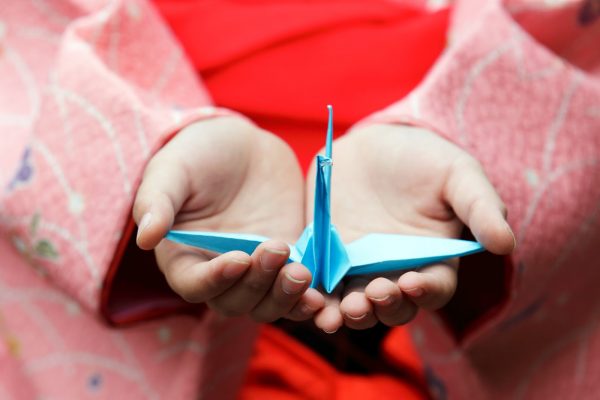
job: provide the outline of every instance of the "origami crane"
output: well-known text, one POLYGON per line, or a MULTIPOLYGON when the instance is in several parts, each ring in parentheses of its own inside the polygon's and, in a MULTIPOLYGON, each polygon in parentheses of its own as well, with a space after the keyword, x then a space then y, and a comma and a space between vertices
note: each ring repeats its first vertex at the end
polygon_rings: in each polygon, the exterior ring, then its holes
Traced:
MULTIPOLYGON (((468 255, 484 250, 481 244, 471 241, 453 239, 376 233, 372 233, 348 244, 343 243, 336 229, 331 223, 330 206, 331 175, 332 161, 333 113, 332 107, 328 105, 329 115, 325 155, 318 155, 314 206, 314 219, 312 224, 308 225, 295 245, 290 245, 290 254, 288 262, 300 262, 312 272, 311 288, 321 286, 330 294, 345 276, 381 273, 390 271, 412 269, 451 258, 468 255)), ((220 253, 237 250, 251 254, 259 244, 267 240, 266 237, 250 234, 170 230, 165 237, 172 241, 220 253)))

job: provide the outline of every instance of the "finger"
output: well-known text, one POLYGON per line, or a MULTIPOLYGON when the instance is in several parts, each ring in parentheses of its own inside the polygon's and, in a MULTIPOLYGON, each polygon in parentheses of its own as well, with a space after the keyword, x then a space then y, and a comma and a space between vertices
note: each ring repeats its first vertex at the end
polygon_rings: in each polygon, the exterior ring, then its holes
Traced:
POLYGON ((457 279, 457 274, 456 267, 445 264, 436 264, 424 267, 417 272, 411 271, 404 274, 398 279, 398 286, 407 297, 419 307, 429 310, 436 310, 446 305, 453 295, 456 289, 457 279))
POLYGON ((160 242, 172 225, 175 217, 188 195, 187 177, 185 171, 176 160, 172 160, 163 153, 159 152, 150 162, 146 168, 143 179, 136 196, 133 208, 133 216, 138 226, 137 243, 140 248, 148 250, 153 248, 160 242))
POLYGON ((365 289, 365 294, 373 305, 375 315, 380 322, 390 327, 402 325, 413 319, 417 312, 417 306, 409 300, 403 298, 401 290, 395 283, 388 279, 384 278, 377 278, 369 283, 365 289))
POLYGON ((223 254, 213 259, 208 261, 195 252, 189 251, 180 251, 166 259, 164 255, 168 253, 157 251, 157 260, 160 268, 163 272, 170 287, 185 300, 192 303, 206 302, 224 292, 238 281, 251 266, 251 257, 245 253, 236 251, 223 254))
POLYGON ((308 288, 303 294, 301 298, 288 314, 284 317, 293 321, 303 321, 312 317, 325 306, 325 297, 320 292, 313 288, 308 288))
POLYGON ((369 328, 374 326, 377 322, 372 305, 366 296, 364 291, 369 281, 362 278, 355 278, 350 281, 340 304, 340 310, 343 316, 345 325, 350 328, 360 330, 369 328))
POLYGON ((285 242, 270 240, 258 246, 251 256, 252 260, 252 265, 245 275, 228 290, 213 300, 210 305, 218 310, 231 315, 245 314, 253 310, 256 306, 267 294, 271 289, 280 270, 286 263, 289 257, 289 248, 285 242))
POLYGON ((311 280, 311 273, 307 268, 298 263, 292 263, 284 266, 280 271, 274 284, 269 292, 251 312, 251 317, 258 322, 272 322, 284 316, 297 304, 309 285, 311 280))
POLYGON ((497 254, 507 254, 513 251, 516 243, 514 235, 506 220, 506 207, 485 174, 480 164, 470 156, 465 156, 454 162, 444 188, 444 196, 459 218, 469 227, 476 238, 488 250, 497 254))
POLYGON ((340 298, 343 286, 339 284, 337 289, 331 294, 325 295, 325 306, 315 315, 315 325, 326 333, 331 334, 336 332, 344 323, 342 315, 340 311, 340 298))

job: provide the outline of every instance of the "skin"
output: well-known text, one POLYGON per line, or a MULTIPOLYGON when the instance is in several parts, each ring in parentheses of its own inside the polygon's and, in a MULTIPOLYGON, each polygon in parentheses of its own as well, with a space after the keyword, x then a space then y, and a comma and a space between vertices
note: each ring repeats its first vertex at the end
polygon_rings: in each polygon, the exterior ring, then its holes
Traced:
MULTIPOLYGON (((412 319, 420 307, 431 311, 447 303, 455 291, 457 261, 425 267, 416 272, 375 277, 357 277, 347 281, 330 296, 308 287, 311 278, 309 270, 297 263, 285 264, 289 250, 286 243, 294 243, 312 214, 314 170, 305 184, 294 154, 284 142, 242 118, 231 116, 197 122, 182 130, 152 158, 147 166, 134 203, 134 217, 138 225, 137 243, 141 249, 154 249, 159 267, 172 288, 187 301, 205 303, 212 309, 226 316, 247 315, 259 322, 270 322, 282 317, 294 320, 314 319, 317 326, 326 332, 333 332, 343 325, 356 329, 366 329, 379 321, 390 326, 403 324, 412 319), (255 233, 277 239, 263 243, 250 255, 237 251, 219 255, 161 240, 170 228, 179 229, 255 233)), ((371 232, 400 233, 449 237, 457 237, 466 223, 484 247, 497 254, 507 254, 514 249, 514 237, 505 219, 505 207, 476 161, 465 152, 435 134, 420 129, 389 125, 374 125, 356 130, 334 142, 334 164, 332 180, 332 218, 346 243, 371 232)))
POLYGON ((226 316, 247 314, 257 321, 268 322, 284 316, 298 320, 309 318, 324 305, 324 297, 314 289, 307 290, 311 277, 309 270, 297 263, 285 264, 289 254, 288 242, 293 243, 301 232, 304 223, 303 182, 302 175, 292 151, 282 140, 239 117, 221 117, 192 124, 180 132, 152 158, 147 166, 135 200, 133 213, 138 226, 137 245, 143 249, 154 249, 158 265, 172 289, 189 302, 206 304, 212 309, 226 316), (162 239, 171 227, 175 229, 235 232, 250 232, 278 239, 263 243, 250 255, 237 251, 218 255, 170 242, 162 239))
MULTIPOLYGON (((372 232, 422 235, 457 238, 466 224, 477 238, 489 251, 498 254, 509 254, 515 247, 514 235, 506 221, 506 208, 477 161, 461 149, 433 133, 423 129, 397 125, 372 125, 358 129, 335 141, 333 151, 331 207, 332 218, 345 243, 372 232)), ((434 310, 446 304, 455 292, 458 260, 451 260, 445 263, 431 265, 412 272, 391 274, 384 277, 358 277, 346 280, 345 285, 326 298, 326 306, 315 317, 315 324, 326 332, 333 332, 343 325, 355 329, 366 329, 380 322, 392 326, 404 324, 413 319, 419 309, 434 310)), ((314 167, 307 182, 307 198, 312 199, 314 167)), ((307 219, 312 219, 311 203, 307 201, 307 219)))

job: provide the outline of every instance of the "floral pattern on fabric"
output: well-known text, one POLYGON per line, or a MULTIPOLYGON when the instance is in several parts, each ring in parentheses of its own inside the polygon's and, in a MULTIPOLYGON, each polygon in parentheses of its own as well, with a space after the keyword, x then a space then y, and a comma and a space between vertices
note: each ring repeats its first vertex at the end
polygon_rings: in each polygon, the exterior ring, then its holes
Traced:
POLYGON ((28 230, 24 232, 14 231, 10 233, 10 239, 17 251, 22 254, 30 265, 42 276, 48 275, 42 265, 42 261, 58 261, 59 257, 59 253, 55 244, 49 239, 38 235, 41 218, 40 213, 34 213, 28 226, 28 230))
POLYGON ((124 226, 131 217, 131 205, 146 162, 174 133, 191 122, 220 115, 218 110, 207 114, 210 99, 167 27, 147 0, 65 0, 43 1, 2 0, 0 8, 0 128, 3 133, 0 148, 0 389, 0 398, 31 399, 43 398, 74 399, 125 398, 132 399, 231 399, 240 385, 255 336, 256 325, 245 319, 218 320, 210 311, 198 316, 173 316, 121 329, 109 326, 98 311, 108 269, 122 240, 124 226), (160 326, 166 333, 161 340, 156 333, 160 326), (180 105, 175 114, 170 104, 180 105))
POLYGON ((23 186, 30 182, 33 177, 34 173, 34 167, 32 163, 31 148, 27 147, 23 153, 19 167, 16 174, 10 182, 7 189, 11 191, 16 189, 21 186, 23 186))
MULTIPOLYGON (((422 313, 412 325, 413 338, 425 362, 444 385, 449 399, 535 399, 562 398, 595 399, 599 393, 600 357, 600 299, 596 288, 600 285, 600 265, 596 255, 600 240, 600 123, 598 108, 600 101, 600 19, 596 18, 598 1, 560 1, 542 2, 530 0, 465 0, 457 3, 451 27, 452 43, 423 81, 410 95, 371 118, 370 122, 411 124, 428 128, 464 148, 479 160, 509 210, 508 219, 517 237, 517 250, 506 260, 507 284, 506 297, 473 323, 465 336, 458 341, 438 315, 422 313), (586 24, 582 27, 577 20, 579 10, 583 10, 586 24)), ((488 267, 483 261, 477 268, 488 267)))

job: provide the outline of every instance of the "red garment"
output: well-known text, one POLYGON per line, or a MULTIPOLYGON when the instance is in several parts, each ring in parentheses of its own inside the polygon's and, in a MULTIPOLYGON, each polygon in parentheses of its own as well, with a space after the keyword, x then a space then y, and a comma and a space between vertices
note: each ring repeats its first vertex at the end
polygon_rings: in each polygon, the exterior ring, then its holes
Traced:
MULTIPOLYGON (((433 13, 414 5, 376 1, 366 2, 361 0, 305 2, 283 1, 225 2, 155 0, 156 4, 187 52, 217 105, 236 110, 285 139, 294 149, 304 170, 323 144, 326 119, 325 104, 334 104, 336 134, 340 134, 362 118, 400 99, 417 85, 444 47, 448 10, 433 13)), ((413 381, 383 374, 363 376, 340 373, 311 350, 274 328, 265 327, 257 345, 241 398, 298 399, 383 399, 388 398, 419 399, 425 397, 418 384, 423 378, 422 366, 405 329, 398 329, 384 341, 384 350, 399 370, 410 370, 413 381)))
POLYGON ((245 384, 240 395, 241 400, 267 399, 286 400, 316 400, 327 399, 336 400, 349 399, 372 400, 392 399, 413 400, 426 398, 423 392, 422 366, 420 359, 413 348, 410 337, 406 329, 398 329, 385 340, 384 347, 403 357, 388 360, 395 365, 402 374, 403 379, 395 375, 380 373, 365 375, 340 373, 314 352, 281 331, 269 325, 265 325, 257 342, 245 384))
POLYGON ((156 5, 169 24, 201 76, 217 105, 239 111, 267 129, 281 136, 293 147, 304 170, 324 142, 326 119, 325 104, 333 104, 335 112, 335 129, 337 136, 362 118, 400 99, 416 86, 444 47, 448 16, 448 10, 433 13, 417 6, 385 1, 364 1, 360 0, 304 2, 286 1, 248 1, 224 2, 155 0, 156 5))

